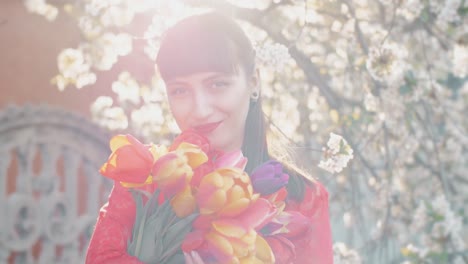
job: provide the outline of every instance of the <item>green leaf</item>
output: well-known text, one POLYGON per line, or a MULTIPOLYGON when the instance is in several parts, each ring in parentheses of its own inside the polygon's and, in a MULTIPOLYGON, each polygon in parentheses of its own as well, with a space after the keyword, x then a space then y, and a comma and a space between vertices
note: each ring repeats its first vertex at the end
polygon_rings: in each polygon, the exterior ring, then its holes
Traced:
POLYGON ((145 263, 184 263, 184 257, 180 248, 182 242, 186 235, 191 231, 192 227, 191 223, 197 217, 197 213, 181 219, 177 217, 169 201, 166 201, 160 205, 158 203, 159 190, 149 197, 146 192, 139 190, 132 190, 132 194, 135 200, 136 206, 136 219, 133 228, 132 240, 128 244, 128 253, 135 256, 145 263), (143 195, 148 196, 148 201, 143 206, 143 195))
POLYGON ((158 199, 160 192, 159 190, 156 190, 153 194, 149 199, 145 206, 146 207, 148 207, 147 211, 150 216, 156 213, 158 213, 157 212, 159 208, 160 207, 158 203, 158 199))
POLYGON ((135 256, 136 244, 137 239, 138 235, 138 230, 140 230, 140 226, 142 222, 142 219, 144 212, 143 202, 141 194, 132 189, 130 191, 135 201, 136 207, 136 217, 134 226, 132 232, 132 236, 131 241, 132 242, 128 243, 127 252, 131 255, 135 256))
POLYGON ((150 260, 150 263, 161 263, 161 258, 162 260, 163 254, 165 249, 164 248, 163 242, 161 237, 158 237, 155 239, 154 254, 155 257, 150 260))
POLYGON ((150 192, 144 190, 138 189, 130 189, 131 192, 134 193, 146 196, 147 199, 150 199, 152 195, 150 192))
POLYGON ((192 225, 191 225, 193 221, 197 216, 197 214, 193 214, 191 215, 181 219, 168 228, 168 229, 164 237, 163 236, 163 241, 164 245, 169 245, 180 246, 180 245, 188 232, 190 232, 192 225))
POLYGON ((168 258, 165 263, 168 264, 176 264, 185 263, 185 259, 183 254, 181 251, 177 253, 168 258))
POLYGON ((160 211, 162 212, 158 212, 158 216, 159 214, 162 219, 162 222, 168 224, 170 220, 175 214, 172 209, 170 204, 169 201, 165 201, 160 207, 160 211))

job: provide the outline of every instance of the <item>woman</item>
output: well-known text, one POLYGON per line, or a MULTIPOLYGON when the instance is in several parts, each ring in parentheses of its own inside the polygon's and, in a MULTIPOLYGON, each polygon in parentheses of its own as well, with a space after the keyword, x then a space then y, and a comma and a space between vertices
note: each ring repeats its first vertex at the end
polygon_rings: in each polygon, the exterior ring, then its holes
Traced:
MULTIPOLYGON (((262 107, 259 74, 255 67, 255 52, 249 40, 243 31, 234 21, 216 13, 207 13, 186 18, 168 30, 164 36, 157 59, 158 68, 166 86, 171 111, 181 131, 192 129, 208 138, 212 147, 223 152, 228 152, 241 149, 248 160, 246 168, 247 173, 268 160, 274 159, 269 152, 266 137, 266 127, 262 107)), ((333 262, 330 227, 328 212, 328 193, 320 183, 300 172, 288 163, 282 162, 290 176, 287 189, 286 211, 294 211, 307 217, 309 226, 306 232, 294 237, 271 236, 267 238, 277 263, 321 263, 325 264, 333 262)), ((120 184, 116 183, 107 203, 102 209, 88 250, 87 263, 140 263, 136 258, 126 253, 127 242, 135 219, 135 205, 131 196, 120 184)))

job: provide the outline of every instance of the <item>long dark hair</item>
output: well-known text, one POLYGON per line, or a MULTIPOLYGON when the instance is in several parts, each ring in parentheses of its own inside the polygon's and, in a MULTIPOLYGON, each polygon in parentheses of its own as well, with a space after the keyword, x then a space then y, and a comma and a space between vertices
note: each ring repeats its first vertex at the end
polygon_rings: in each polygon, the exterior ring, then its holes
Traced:
MULTIPOLYGON (((238 67, 243 67, 247 76, 255 75, 255 52, 249 38, 235 21, 217 12, 211 12, 192 16, 182 20, 165 32, 156 61, 161 77, 166 81, 175 77, 205 71, 215 71, 229 73, 237 72, 238 67)), ((270 159, 277 159, 270 154, 267 141, 267 126, 262 106, 261 92, 258 100, 250 102, 249 111, 247 116, 242 149, 244 155, 248 160, 245 172, 250 173, 255 168, 270 159)), ((312 179, 296 168, 291 162, 280 159, 290 177, 288 188, 289 196, 302 201, 306 178, 312 179)))

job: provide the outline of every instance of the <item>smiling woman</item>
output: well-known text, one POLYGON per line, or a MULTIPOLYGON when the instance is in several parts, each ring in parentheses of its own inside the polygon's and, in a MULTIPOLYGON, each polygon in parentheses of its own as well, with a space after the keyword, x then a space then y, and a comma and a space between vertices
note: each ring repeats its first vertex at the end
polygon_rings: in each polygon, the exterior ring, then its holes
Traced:
POLYGON ((249 105, 249 99, 253 89, 259 89, 255 86, 250 84, 243 69, 240 69, 238 73, 226 74, 228 73, 210 72, 196 73, 171 79, 166 82, 170 107, 173 115, 179 127, 182 131, 192 128, 207 137, 215 148, 225 151, 233 151, 241 148, 244 134, 245 126, 249 105))
MULTIPOLYGON (((268 148, 266 137, 267 130, 261 102, 259 71, 255 67, 255 53, 250 41, 235 21, 217 13, 208 13, 189 17, 179 22, 165 33, 157 59, 158 69, 165 83, 171 111, 183 135, 187 131, 197 134, 196 140, 188 141, 205 147, 202 137, 209 141, 208 162, 195 170, 191 181, 201 214, 193 225, 193 229, 182 248, 188 263, 236 263, 241 260, 260 261, 264 263, 332 263, 331 236, 328 212, 328 193, 320 183, 296 169, 290 164, 273 157, 268 148), (250 177, 236 169, 224 169, 222 164, 233 163, 237 167, 245 168, 245 159, 235 155, 240 149, 247 160, 245 171, 250 177), (242 213, 233 217, 239 210, 243 207, 248 214, 242 213), (248 224, 256 228, 251 232, 245 231, 248 224), (246 241, 252 241, 256 244, 252 249, 246 241), (243 237, 236 240, 240 232, 243 237), (270 257, 265 251, 275 255, 270 257), (246 209, 247 204, 253 205, 246 209)), ((88 251, 87 263, 141 263, 138 259, 127 254, 127 242, 131 236, 132 228, 135 221, 135 205, 129 192, 117 181, 108 203, 103 207, 88 251)))

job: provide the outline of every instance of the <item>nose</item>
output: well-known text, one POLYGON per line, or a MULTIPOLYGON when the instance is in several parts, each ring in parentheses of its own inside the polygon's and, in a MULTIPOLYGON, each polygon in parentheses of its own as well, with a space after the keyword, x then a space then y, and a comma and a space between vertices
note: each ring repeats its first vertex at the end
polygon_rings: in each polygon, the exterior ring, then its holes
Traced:
POLYGON ((210 99, 208 95, 202 92, 198 92, 194 94, 193 100, 192 111, 191 113, 193 118, 200 121, 207 120, 210 115, 212 114, 213 110, 212 104, 210 99))

